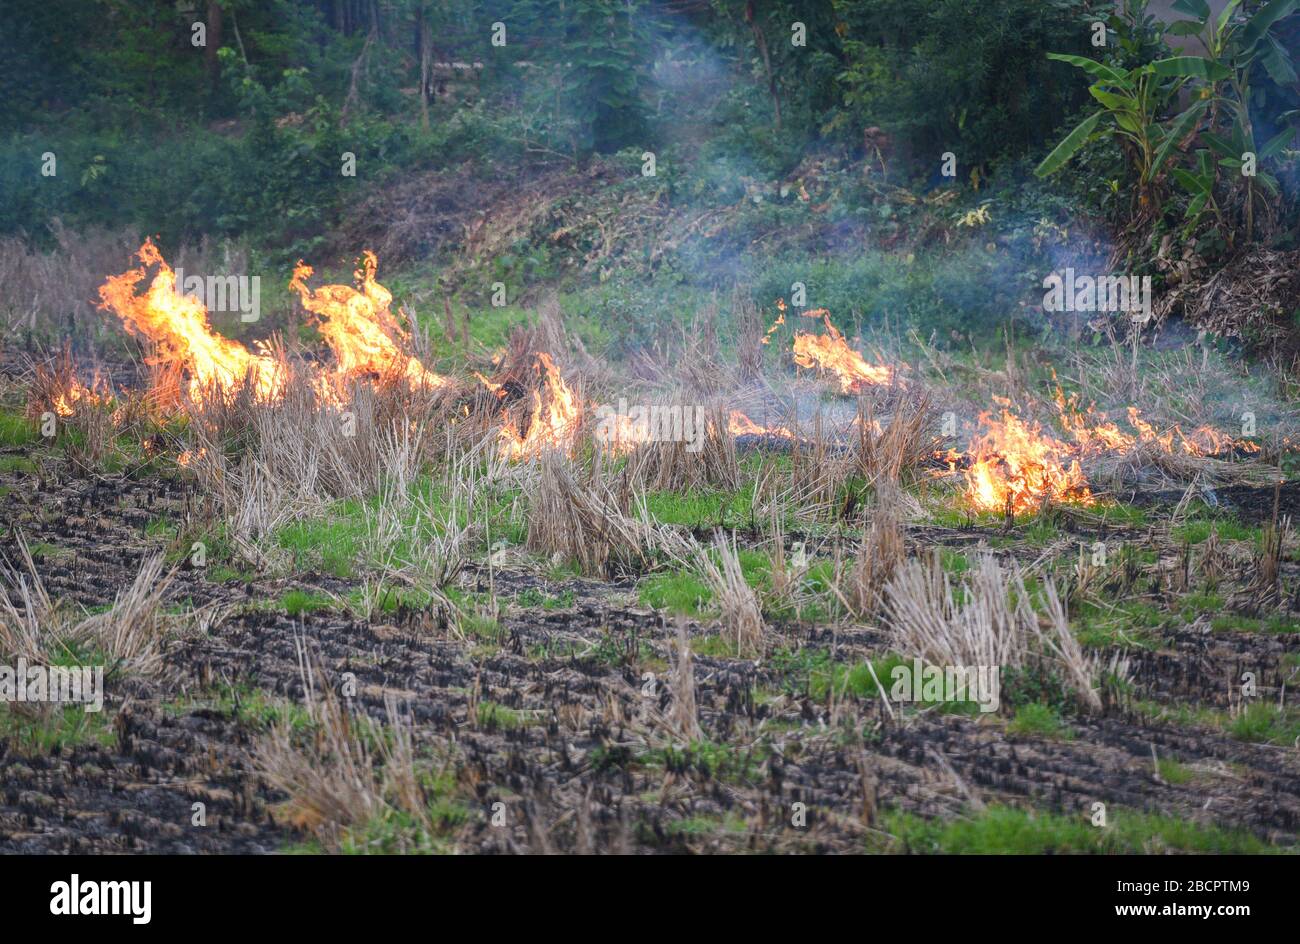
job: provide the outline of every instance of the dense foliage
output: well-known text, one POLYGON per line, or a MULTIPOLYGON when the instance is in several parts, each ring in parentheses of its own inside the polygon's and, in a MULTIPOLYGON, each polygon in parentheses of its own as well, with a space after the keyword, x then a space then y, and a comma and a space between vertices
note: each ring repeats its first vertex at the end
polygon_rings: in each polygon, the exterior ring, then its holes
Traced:
MULTIPOLYGON (((1145 1, 1039 0, 416 0, 12 0, 0 16, 0 230, 48 246, 58 228, 131 227, 169 243, 234 238, 277 259, 356 250, 346 237, 388 232, 422 194, 421 175, 447 175, 431 200, 464 203, 495 186, 522 187, 559 168, 580 191, 520 224, 523 232, 455 282, 562 281, 575 271, 618 285, 653 269, 659 291, 675 283, 712 291, 744 276, 760 297, 787 292, 795 272, 820 271, 819 298, 869 320, 886 310, 944 331, 1006 315, 1027 283, 1025 259, 1092 217, 1148 255, 1166 234, 1227 255, 1263 238, 1282 248, 1295 244, 1297 86, 1293 59, 1300 23, 1291 0, 1232 2, 1222 26, 1202 14, 1203 0, 1178 0, 1184 22, 1173 28, 1148 14, 1145 1), (620 221, 680 214, 690 230, 679 238, 650 230, 621 237, 637 249, 611 261, 609 221, 575 225, 559 213, 564 200, 575 215, 619 206, 620 221), (1195 69, 1151 63, 1181 61, 1170 44, 1191 36, 1211 47, 1195 69), (1231 176, 1241 150, 1261 154, 1261 174, 1242 183, 1231 176), (1078 71, 1088 60, 1132 78, 1133 88, 1078 71), (912 255, 951 243, 951 260, 912 255), (1060 170, 1069 158, 1070 171, 1039 182, 1031 170, 1060 170), (640 179, 646 154, 653 154, 658 176, 640 179), (1132 119, 1142 130, 1130 141, 1122 124, 1132 119)), ((407 241, 397 259, 431 258, 440 243, 424 234, 407 241)))

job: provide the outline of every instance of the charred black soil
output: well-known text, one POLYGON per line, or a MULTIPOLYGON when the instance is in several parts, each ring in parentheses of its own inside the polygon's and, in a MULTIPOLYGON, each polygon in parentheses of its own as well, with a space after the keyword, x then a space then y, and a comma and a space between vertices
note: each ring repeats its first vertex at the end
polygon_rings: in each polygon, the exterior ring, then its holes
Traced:
MULTIPOLYGON (((314 845, 305 824, 280 815, 285 799, 259 776, 253 752, 268 725, 304 700, 304 656, 332 679, 349 679, 348 709, 383 723, 394 700, 411 725, 416 747, 438 758, 452 811, 444 817, 446 848, 466 852, 565 851, 909 851, 916 846, 896 823, 961 821, 1007 806, 1086 823, 1102 803, 1113 816, 1165 817, 1267 847, 1293 847, 1300 827, 1300 754, 1272 728, 1248 729, 1239 690, 1244 672, 1252 675, 1263 703, 1278 702, 1295 686, 1300 639, 1295 632, 1235 631, 1179 619, 1095 646, 1096 658, 1128 660, 1127 682, 1107 693, 1103 711, 1036 728, 993 715, 894 705, 864 670, 888 651, 885 634, 869 625, 777 620, 767 657, 747 660, 726 654, 726 645, 696 646, 694 677, 700 737, 683 744, 666 722, 674 697, 667 682, 678 620, 638 602, 636 574, 605 580, 547 575, 545 568, 477 561, 459 578, 464 589, 501 600, 500 618, 469 638, 452 632, 443 607, 399 605, 363 615, 345 602, 361 581, 306 572, 272 579, 245 574, 214 581, 211 567, 181 566, 167 594, 172 603, 221 613, 205 629, 168 641, 164 670, 152 678, 110 679, 97 735, 41 750, 10 726, 0 743, 0 849, 12 852, 274 852, 314 845), (277 602, 290 590, 332 601, 291 614, 277 602), (201 802, 206 826, 193 824, 201 802)), ((16 561, 21 531, 49 593, 92 609, 110 605, 147 555, 169 544, 150 533, 151 521, 183 521, 197 512, 192 488, 174 473, 141 470, 85 476, 40 464, 0 474, 4 555, 16 561)), ((1000 552, 1031 560, 1041 555, 1018 532, 931 525, 910 532, 919 549, 1001 542, 1000 552)), ((1158 560, 1113 589, 1114 598, 1171 595, 1158 560)), ((687 632, 696 640, 719 640, 717 628, 692 618, 687 632)), ((1158 852, 1169 843, 1156 831, 1144 846, 1158 852)))

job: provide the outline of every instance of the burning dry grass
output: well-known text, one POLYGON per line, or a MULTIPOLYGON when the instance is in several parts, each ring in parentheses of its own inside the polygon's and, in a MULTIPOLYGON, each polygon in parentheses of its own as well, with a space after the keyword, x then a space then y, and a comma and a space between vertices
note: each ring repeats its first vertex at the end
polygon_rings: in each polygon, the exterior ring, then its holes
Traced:
POLYGON ((216 333, 209 324, 207 307, 196 297, 179 293, 174 272, 149 239, 137 251, 141 265, 118 276, 110 276, 99 289, 102 307, 116 313, 129 332, 150 341, 154 350, 149 362, 155 365, 182 364, 189 376, 187 392, 194 401, 214 396, 226 396, 240 387, 251 387, 259 401, 277 398, 283 378, 279 362, 263 347, 251 352, 241 344, 216 333), (137 286, 148 278, 148 268, 157 268, 142 295, 137 293, 137 286))
MULTIPOLYGON (((181 459, 204 485, 241 555, 261 568, 267 563, 258 542, 294 517, 322 514, 330 500, 405 491, 438 460, 473 451, 490 463, 537 463, 523 475, 530 488, 529 548, 577 562, 584 573, 645 564, 653 538, 632 508, 633 492, 738 490, 742 484, 735 437, 754 434, 785 443, 792 453, 785 485, 768 473, 754 490, 754 507, 766 519, 776 509, 802 520, 852 520, 884 493, 898 496, 937 455, 933 393, 917 377, 898 383, 899 367, 872 365, 852 348, 824 310, 804 313, 822 320, 825 333, 794 332, 794 360, 835 377, 842 393, 858 394, 857 414, 846 430, 819 412, 801 429, 797 396, 785 425, 757 426, 718 395, 740 383, 719 364, 716 311, 707 307, 680 340, 681 357, 653 364, 677 398, 692 391, 710 396, 702 446, 615 414, 611 428, 593 428, 594 404, 582 395, 585 383, 608 389, 614 375, 565 331, 558 305, 550 302, 532 327, 515 332, 491 379, 462 385, 434 372, 415 353, 416 339, 391 311, 392 295, 376 281, 377 258, 367 251, 356 273, 356 286, 307 287, 311 267, 299 263, 290 285, 316 319, 332 357, 321 363, 271 342, 250 348, 215 333, 199 300, 175 293, 175 275, 150 241, 139 249, 141 265, 101 286, 103 303, 151 345, 152 405, 185 413, 189 444, 181 459), (591 457, 627 457, 627 470, 617 480, 591 457)), ((1211 452, 1238 445, 1207 426, 1151 425, 1136 407, 1127 412, 1132 434, 1057 392, 1055 417, 1063 436, 1000 397, 998 413, 985 412, 966 452, 944 455, 965 480, 965 502, 978 509, 1019 515, 1056 502, 1094 502, 1090 476, 1110 487, 1153 473, 1176 479, 1222 475, 1211 452)), ((69 423, 78 424, 72 458, 89 468, 101 460, 126 407, 107 408, 107 392, 79 382, 67 356, 37 383, 36 400, 73 407, 69 423)), ((852 566, 865 589, 848 593, 855 613, 873 609, 872 567, 859 559, 852 566)), ((1004 380, 1029 398, 1010 352, 1004 380)), ((784 321, 763 334, 750 323, 748 343, 760 350, 784 321)), ((840 400, 828 412, 842 417, 840 400)))
POLYGON ((407 384, 413 390, 431 390, 450 385, 448 380, 429 370, 410 352, 411 337, 391 313, 392 295, 375 280, 378 262, 374 252, 364 251, 362 264, 355 273, 358 288, 342 285, 326 285, 313 290, 305 284, 314 270, 300 261, 295 269, 289 286, 297 292, 304 307, 318 317, 318 328, 335 357, 334 385, 338 386, 363 377, 377 377, 407 384))
POLYGON ((1082 704, 1094 710, 1101 707, 1092 671, 1069 627, 1065 611, 1051 580, 1045 581, 1037 598, 1041 614, 1035 610, 1019 565, 1002 566, 994 555, 981 555, 962 584, 955 589, 937 554, 903 564, 884 588, 894 648, 908 658, 918 658, 939 667, 999 666, 1003 671, 1045 666, 1058 672, 1069 684, 1082 704))
POLYGON ((796 330, 793 341, 794 361, 798 366, 827 372, 837 381, 841 392, 847 394, 858 394, 876 386, 891 386, 896 383, 898 368, 891 364, 880 365, 868 363, 847 341, 831 321, 829 313, 824 308, 801 313, 806 318, 822 318, 826 332, 819 335, 796 330))

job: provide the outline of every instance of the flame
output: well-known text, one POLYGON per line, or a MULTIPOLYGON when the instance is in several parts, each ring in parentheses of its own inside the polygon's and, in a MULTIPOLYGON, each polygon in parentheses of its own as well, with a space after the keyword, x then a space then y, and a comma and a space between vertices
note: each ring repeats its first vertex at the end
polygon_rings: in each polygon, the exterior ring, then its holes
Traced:
POLYGON ((781 426, 765 427, 755 422, 742 412, 738 410, 730 411, 728 426, 729 433, 734 437, 745 435, 771 436, 793 440, 795 436, 788 428, 781 426))
POLYGON ((1092 504, 1094 500, 1072 446, 1043 433, 1037 423, 1026 423, 1003 405, 999 418, 986 411, 978 418, 982 429, 973 439, 966 457, 970 461, 964 470, 967 497, 971 504, 982 510, 1018 513, 1033 511, 1050 501, 1067 501, 1092 504))
MULTIPOLYGON (((542 375, 542 387, 531 392, 532 405, 526 434, 522 434, 514 420, 507 419, 498 434, 500 443, 510 460, 534 458, 549 448, 569 452, 573 447, 582 413, 582 406, 547 352, 537 352, 535 365, 542 375)), ((490 390, 496 386, 480 377, 490 390)))
POLYGON ((796 332, 794 339, 794 360, 797 365, 807 368, 816 368, 835 374, 842 393, 858 393, 868 387, 893 384, 896 372, 894 366, 869 364, 852 348, 832 323, 825 308, 806 312, 805 317, 822 317, 826 328, 826 334, 816 335, 806 332, 796 332))
POLYGON ((1000 419, 986 412, 979 417, 983 431, 976 436, 966 454, 952 449, 934 454, 935 458, 947 464, 950 472, 964 472, 967 498, 977 509, 994 511, 1010 509, 1014 513, 1032 511, 1049 501, 1069 501, 1091 504, 1095 501, 1080 463, 1103 455, 1121 454, 1139 447, 1155 449, 1169 455, 1214 456, 1233 450, 1258 451, 1258 444, 1237 440, 1206 425, 1185 434, 1178 424, 1162 431, 1142 418, 1140 409, 1128 407, 1126 419, 1135 432, 1129 433, 1094 406, 1081 407, 1077 393, 1066 396, 1058 385, 1053 397, 1062 428, 1071 441, 1063 441, 1043 433, 1037 423, 1028 423, 1012 413, 1009 399, 994 397, 1001 408, 1000 419))
POLYGON ((264 401, 275 398, 283 388, 283 377, 274 358, 264 351, 251 352, 241 344, 216 334, 209 324, 205 307, 197 298, 177 294, 174 271, 168 266, 151 240, 147 239, 137 254, 143 265, 118 276, 110 276, 99 289, 101 308, 114 310, 130 333, 145 337, 156 345, 157 351, 149 363, 182 368, 190 376, 189 390, 191 397, 200 401, 209 389, 223 397, 230 397, 246 383, 251 384, 256 399, 264 401), (146 267, 156 265, 159 269, 143 295, 136 295, 136 286, 146 278, 146 267))
MULTIPOLYGON (((188 395, 200 403, 210 393, 228 400, 248 382, 257 401, 266 402, 282 398, 286 379, 282 362, 259 342, 252 351, 240 343, 217 334, 210 325, 207 310, 198 298, 177 294, 175 274, 148 238, 137 253, 143 266, 109 278, 99 290, 102 308, 114 310, 129 331, 153 342, 157 350, 150 362, 189 376, 188 395), (137 286, 146 279, 149 266, 158 268, 143 294, 137 294, 137 286)), ((305 307, 319 317, 321 332, 336 358, 332 371, 314 368, 310 384, 322 402, 341 403, 346 382, 364 378, 399 376, 414 390, 445 387, 450 381, 429 370, 407 350, 410 338, 390 311, 392 293, 374 280, 378 262, 374 252, 364 251, 362 265, 356 272, 358 288, 329 284, 313 291, 304 283, 314 270, 300 261, 289 285, 298 292, 305 307)), ((70 407, 79 394, 71 390, 65 407, 70 407)))
POLYGON ((778 299, 777 303, 778 311, 778 316, 761 339, 761 344, 766 345, 770 343, 771 336, 776 332, 779 327, 785 324, 785 316, 786 306, 783 299, 778 299))
POLYGON ((1162 432, 1142 418, 1141 411, 1134 406, 1127 409, 1128 423, 1136 431, 1136 435, 1121 430, 1106 414, 1090 405, 1085 409, 1080 407, 1077 393, 1066 397, 1058 385, 1054 398, 1063 427, 1079 446, 1085 456, 1107 451, 1122 452, 1141 445, 1155 448, 1168 454, 1180 453, 1200 457, 1220 455, 1236 450, 1253 453, 1259 451, 1258 444, 1245 440, 1237 440, 1204 424, 1185 434, 1178 423, 1162 432))
POLYGON ((359 290, 345 285, 325 285, 313 291, 304 283, 313 273, 313 268, 299 260, 289 286, 297 291, 305 308, 318 316, 320 332, 334 354, 337 364, 335 375, 340 389, 343 382, 371 376, 387 377, 395 375, 404 379, 413 390, 442 388, 450 383, 447 379, 429 370, 415 357, 407 352, 410 339, 390 310, 393 295, 375 280, 377 258, 373 252, 365 250, 361 267, 354 272, 359 290))
POLYGON ((89 387, 74 376, 66 389, 54 395, 51 404, 54 412, 60 417, 67 418, 74 415, 78 406, 98 407, 112 403, 113 397, 102 377, 97 374, 89 387))

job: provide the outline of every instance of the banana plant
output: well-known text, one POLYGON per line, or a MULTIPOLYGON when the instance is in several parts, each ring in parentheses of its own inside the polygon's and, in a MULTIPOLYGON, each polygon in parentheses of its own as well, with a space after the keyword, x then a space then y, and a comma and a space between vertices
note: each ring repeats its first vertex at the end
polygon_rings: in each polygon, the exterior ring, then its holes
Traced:
POLYGON ((1228 68, 1199 56, 1172 56, 1126 70, 1081 56, 1049 53, 1048 57, 1080 68, 1095 79, 1088 91, 1102 107, 1084 119, 1052 150, 1036 169, 1038 177, 1046 177, 1062 168, 1086 143, 1108 133, 1121 137, 1137 174, 1139 209, 1143 215, 1155 209, 1156 186, 1167 174, 1169 166, 1181 156, 1176 146, 1194 135, 1211 101, 1204 91, 1229 76, 1228 68), (1187 84, 1194 81, 1206 83, 1199 98, 1169 122, 1162 121, 1160 117, 1187 84))
MULTIPOLYGON (((1240 9, 1242 0, 1230 0, 1216 18, 1205 0, 1177 0, 1172 8, 1193 18, 1173 23, 1167 31, 1175 35, 1196 36, 1206 48, 1208 57, 1228 70, 1221 91, 1217 89, 1207 132, 1200 137, 1217 157, 1217 164, 1235 178, 1244 191, 1246 241, 1253 239, 1255 210, 1261 188, 1274 198, 1281 194, 1277 178, 1256 166, 1251 173, 1242 173, 1249 155, 1254 155, 1253 165, 1278 156, 1295 135, 1295 128, 1288 127, 1262 145, 1258 143, 1249 110, 1252 77, 1260 65, 1272 80, 1282 86, 1294 85, 1298 78, 1292 55, 1271 31, 1273 26, 1296 10, 1300 0, 1272 0, 1247 17, 1240 9), (1228 122, 1219 121, 1220 105, 1226 107, 1228 122)), ((1189 209, 1203 210, 1194 197, 1189 209)))
POLYGON ((1208 149, 1202 148, 1197 150, 1195 169, 1171 168, 1171 175, 1184 190, 1189 194, 1190 198, 1185 214, 1182 238, 1187 239, 1195 229, 1206 212, 1212 212, 1217 220, 1223 222, 1223 213, 1214 195, 1214 188, 1216 177, 1213 157, 1208 149))
POLYGON ((1185 232, 1190 233, 1207 211, 1223 222, 1223 209, 1213 194, 1219 169, 1235 172, 1243 183, 1246 239, 1252 239, 1258 187, 1275 196, 1281 191, 1276 177, 1257 168, 1253 174, 1241 173, 1251 154, 1255 163, 1280 155, 1295 134, 1290 127, 1258 147, 1249 112, 1251 70, 1258 64, 1278 83, 1290 84, 1298 81, 1292 56, 1270 31, 1273 26, 1296 9, 1300 0, 1271 0, 1248 17, 1240 9, 1243 0, 1230 0, 1216 18, 1205 0, 1176 0, 1172 8, 1192 18, 1168 25, 1167 34, 1199 37, 1207 52, 1204 56, 1174 56, 1125 71, 1084 57, 1049 54, 1050 58, 1076 65, 1095 79, 1089 91, 1103 108, 1086 117, 1041 163, 1036 171, 1041 178, 1061 169, 1084 144, 1109 132, 1121 136, 1137 173, 1139 208, 1152 211, 1158 184, 1168 176, 1189 194, 1185 232), (1191 81, 1200 85, 1195 100, 1177 116, 1161 122, 1160 115, 1191 81), (1182 168, 1183 151, 1198 133, 1207 148, 1198 150, 1194 167, 1182 168))

